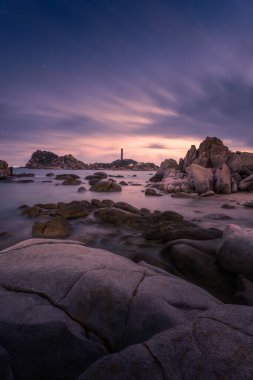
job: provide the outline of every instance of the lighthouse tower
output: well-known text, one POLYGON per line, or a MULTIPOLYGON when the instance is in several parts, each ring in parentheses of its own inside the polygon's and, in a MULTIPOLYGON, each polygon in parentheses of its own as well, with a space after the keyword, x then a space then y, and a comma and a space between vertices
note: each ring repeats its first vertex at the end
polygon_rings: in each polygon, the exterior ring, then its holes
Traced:
POLYGON ((121 148, 121 161, 123 161, 123 148, 121 148))

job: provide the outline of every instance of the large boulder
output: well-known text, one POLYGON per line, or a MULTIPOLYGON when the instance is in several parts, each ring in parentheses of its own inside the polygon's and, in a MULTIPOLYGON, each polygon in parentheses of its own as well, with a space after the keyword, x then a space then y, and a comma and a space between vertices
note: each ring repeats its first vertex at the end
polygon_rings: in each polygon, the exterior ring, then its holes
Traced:
POLYGON ((202 362, 202 372, 206 379, 211 371, 219 373, 218 369, 223 368, 222 374, 231 369, 230 373, 244 373, 245 367, 249 371, 252 365, 251 327, 248 309, 242 307, 243 319, 235 307, 230 307, 226 314, 226 308, 219 306, 220 302, 205 291, 179 278, 158 269, 141 265, 107 251, 89 248, 78 242, 36 239, 22 242, 0 253, 0 364, 3 357, 6 361, 1 374, 1 379, 44 380, 76 380, 81 373, 83 379, 135 379, 138 373, 138 379, 159 379, 163 375, 171 378, 171 365, 177 371, 184 369, 187 361, 187 371, 195 376, 195 372, 202 362), (101 364, 98 360, 104 357, 104 372, 101 374, 101 364), (123 360, 119 367, 112 353, 123 360), (160 345, 160 349, 150 348, 156 342, 160 345), (130 357, 126 356, 125 349, 132 353, 130 357), (194 344, 191 336, 194 325, 194 344), (230 350, 224 350, 229 344, 230 350), (151 372, 147 374, 147 365, 151 372), (238 352, 245 353, 238 357, 238 352), (159 361, 164 368, 158 366, 159 361), (234 334, 235 327, 236 331, 236 340, 234 334))
POLYGON ((122 191, 122 187, 119 184, 112 181, 99 180, 98 182, 91 186, 90 191, 101 192, 118 192, 122 191))
POLYGON ((228 149, 219 138, 215 137, 206 137, 206 138, 200 145, 198 151, 198 156, 197 163, 202 166, 206 167, 217 168, 221 166, 226 162, 228 158, 230 153, 228 149))
POLYGON ((215 182, 214 187, 216 193, 226 194, 230 194, 231 192, 231 178, 229 169, 226 163, 224 163, 221 168, 218 168, 215 170, 214 179, 215 182))
POLYGON ((239 189, 242 191, 251 190, 253 190, 253 174, 251 174, 241 181, 240 181, 239 185, 239 189))
POLYGON ((196 145, 192 145, 190 149, 188 151, 184 159, 182 160, 181 158, 179 167, 182 171, 186 171, 187 167, 193 163, 195 163, 197 158, 197 150, 195 146, 196 145))
POLYGON ((8 166, 8 163, 6 161, 0 160, 0 179, 4 178, 10 175, 10 170, 8 166))
POLYGON ((191 164, 188 168, 187 170, 189 177, 193 179, 194 187, 195 187, 195 191, 200 194, 205 193, 214 189, 214 182, 213 173, 212 169, 208 169, 196 164, 191 164))
POLYGON ((217 251, 217 260, 220 266, 227 271, 236 274, 241 274, 248 278, 249 280, 253 281, 253 233, 247 231, 242 229, 236 225, 229 225, 224 232, 222 241, 217 251))
POLYGON ((157 380, 172 379, 178 380, 189 379, 235 380, 242 379, 249 380, 253 378, 253 345, 252 308, 232 305, 224 305, 215 308, 201 314, 188 325, 166 330, 146 341, 127 348, 120 352, 105 356, 92 365, 78 380, 91 380, 95 379, 112 380, 122 380, 129 379, 136 380, 153 379, 157 380))

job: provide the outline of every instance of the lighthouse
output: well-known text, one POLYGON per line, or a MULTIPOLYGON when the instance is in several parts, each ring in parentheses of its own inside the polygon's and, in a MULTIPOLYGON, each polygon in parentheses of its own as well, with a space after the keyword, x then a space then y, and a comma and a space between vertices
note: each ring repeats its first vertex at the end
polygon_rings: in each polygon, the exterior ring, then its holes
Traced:
POLYGON ((121 148, 121 161, 123 161, 123 148, 121 148))

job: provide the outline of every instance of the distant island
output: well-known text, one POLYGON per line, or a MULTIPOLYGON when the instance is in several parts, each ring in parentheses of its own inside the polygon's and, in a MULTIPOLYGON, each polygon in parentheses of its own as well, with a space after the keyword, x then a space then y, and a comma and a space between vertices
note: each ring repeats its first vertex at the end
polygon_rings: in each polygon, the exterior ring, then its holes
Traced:
POLYGON ((76 170, 81 169, 85 170, 89 169, 96 170, 106 169, 119 170, 145 170, 150 171, 157 170, 159 167, 153 163, 138 162, 132 159, 118 159, 110 163, 103 163, 99 162, 88 164, 76 159, 73 155, 69 154, 68 155, 60 156, 52 152, 48 151, 36 150, 32 155, 30 159, 25 166, 26 168, 33 169, 51 169, 55 170, 60 169, 76 170))

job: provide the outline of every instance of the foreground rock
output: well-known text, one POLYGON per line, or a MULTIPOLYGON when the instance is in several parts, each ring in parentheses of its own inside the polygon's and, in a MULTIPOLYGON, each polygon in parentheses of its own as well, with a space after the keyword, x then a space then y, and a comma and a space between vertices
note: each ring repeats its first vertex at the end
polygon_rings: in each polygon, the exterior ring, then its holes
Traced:
POLYGON ((136 264, 126 259, 103 250, 86 247, 75 241, 35 240, 27 240, 0 253, 0 363, 1 379, 8 380, 13 378, 29 380, 86 380, 93 379, 114 380, 136 379, 140 380, 169 378, 178 379, 251 379, 253 375, 253 346, 252 307, 224 305, 204 290, 164 271, 146 264, 136 264))

